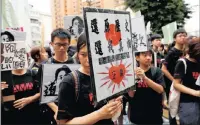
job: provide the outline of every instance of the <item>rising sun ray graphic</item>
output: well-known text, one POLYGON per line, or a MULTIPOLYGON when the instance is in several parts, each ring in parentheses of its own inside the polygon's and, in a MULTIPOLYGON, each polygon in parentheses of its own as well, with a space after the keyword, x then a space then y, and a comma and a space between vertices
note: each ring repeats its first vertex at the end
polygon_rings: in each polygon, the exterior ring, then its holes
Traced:
POLYGON ((110 89, 112 86, 112 92, 113 94, 116 88, 117 85, 119 89, 121 84, 124 87, 126 87, 126 83, 128 82, 128 77, 130 76, 134 76, 128 72, 130 72, 131 71, 127 69, 131 66, 132 63, 128 64, 127 62, 123 64, 123 62, 124 61, 120 60, 120 63, 116 62, 114 64, 116 65, 113 65, 113 63, 110 63, 110 67, 105 66, 107 67, 104 68, 108 71, 105 71, 97 73, 97 74, 104 75, 106 75, 100 80, 104 82, 100 85, 100 87, 104 87, 104 86, 108 85, 108 89, 110 89))

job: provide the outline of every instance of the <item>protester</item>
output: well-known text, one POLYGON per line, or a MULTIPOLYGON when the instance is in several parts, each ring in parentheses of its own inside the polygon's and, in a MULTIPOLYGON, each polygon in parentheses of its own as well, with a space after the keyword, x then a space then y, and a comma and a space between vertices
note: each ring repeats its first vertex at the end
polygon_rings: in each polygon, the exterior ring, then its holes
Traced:
POLYGON ((132 97, 129 102, 130 108, 130 121, 134 124, 140 125, 143 124, 151 124, 162 125, 163 121, 162 120, 163 109, 162 104, 162 95, 164 91, 164 87, 165 85, 163 76, 162 72, 159 68, 155 67, 151 67, 151 64, 153 52, 150 50, 151 51, 142 52, 138 52, 134 55, 136 55, 136 59, 140 66, 135 69, 135 73, 137 77, 136 84, 136 90, 137 91, 131 92, 135 94, 131 95, 129 91, 129 96, 132 97))
POLYGON ((162 36, 158 34, 154 34, 151 36, 152 48, 153 53, 154 51, 152 63, 156 63, 154 62, 156 57, 157 57, 156 62, 158 68, 159 66, 162 58, 163 60, 164 56, 163 55, 159 53, 159 48, 161 45, 161 40, 162 36))
POLYGON ((99 107, 95 108, 94 107, 92 98, 90 98, 92 93, 92 88, 90 78, 90 67, 88 57, 88 53, 86 45, 86 38, 85 33, 82 33, 78 39, 77 48, 78 53, 77 53, 81 66, 79 69, 74 72, 75 76, 72 74, 65 76, 63 81, 62 81, 60 85, 60 89, 58 101, 58 113, 57 117, 59 124, 96 124, 94 123, 103 124, 113 124, 112 120, 111 119, 118 111, 122 109, 122 106, 121 97, 111 101, 107 104, 100 108, 99 107), (76 84, 77 86, 79 88, 76 88, 76 84))
POLYGON ((45 49, 41 47, 33 47, 30 52, 32 58, 34 61, 34 65, 33 63, 32 70, 33 70, 37 72, 41 64, 46 62, 48 59, 48 55, 45 49))
POLYGON ((175 89, 181 92, 180 98, 179 111, 180 125, 200 125, 200 86, 195 83, 197 83, 197 79, 200 75, 200 38, 197 39, 191 39, 191 41, 189 41, 187 53, 189 55, 184 58, 184 59, 186 63, 186 67, 185 65, 182 61, 178 61, 175 68, 174 75, 174 85, 175 89), (185 70, 186 68, 186 72, 185 74, 185 70))
POLYGON ((3 115, 4 121, 3 119, 3 124, 20 124, 18 125, 24 124, 28 125, 29 124, 39 124, 39 104, 38 100, 40 96, 39 92, 39 88, 37 84, 34 81, 31 74, 31 71, 26 69, 18 69, 16 70, 12 70, 11 74, 11 78, 9 75, 7 79, 12 79, 13 82, 11 83, 2 82, 0 83, 4 85, 4 91, 10 91, 7 89, 14 89, 12 90, 11 90, 14 95, 15 100, 13 101, 4 102, 3 115))
MULTIPOLYGON (((175 42, 175 46, 170 49, 166 57, 165 58, 164 63, 162 63, 162 70, 165 76, 164 79, 165 77, 166 88, 165 90, 166 94, 168 100, 169 98, 169 93, 172 82, 174 79, 173 75, 174 73, 175 66, 178 59, 182 57, 183 55, 184 44, 185 44, 184 40, 187 36, 187 34, 185 30, 183 29, 179 29, 177 30, 173 33, 173 37, 175 42)), ((175 118, 173 119, 170 118, 170 124, 176 125, 177 123, 176 124, 176 120, 175 118)))
MULTIPOLYGON (((67 53, 71 38, 70 34, 67 30, 60 28, 56 29, 51 33, 51 43, 50 43, 53 48, 54 52, 54 56, 48 59, 46 63, 49 64, 72 64, 74 63, 74 59, 72 57, 68 56, 68 53, 67 53)), ((44 117, 42 123, 45 124, 56 124, 56 122, 54 118, 54 116, 58 109, 58 106, 53 102, 47 104, 48 106, 47 108, 46 104, 43 104, 42 107, 41 113, 42 112, 44 117)), ((42 69, 41 65, 40 67, 37 76, 37 78, 36 78, 40 85, 41 85, 42 81, 42 77, 41 77, 43 72, 42 69)))

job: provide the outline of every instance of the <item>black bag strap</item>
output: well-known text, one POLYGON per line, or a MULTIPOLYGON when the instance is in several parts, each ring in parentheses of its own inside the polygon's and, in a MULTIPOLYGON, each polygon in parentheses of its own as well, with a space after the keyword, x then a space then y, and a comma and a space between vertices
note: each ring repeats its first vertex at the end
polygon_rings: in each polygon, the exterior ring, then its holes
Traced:
POLYGON ((75 99, 77 103, 79 95, 80 87, 79 79, 77 71, 75 70, 76 71, 72 71, 72 75, 74 80, 75 86, 75 93, 76 99, 75 99))

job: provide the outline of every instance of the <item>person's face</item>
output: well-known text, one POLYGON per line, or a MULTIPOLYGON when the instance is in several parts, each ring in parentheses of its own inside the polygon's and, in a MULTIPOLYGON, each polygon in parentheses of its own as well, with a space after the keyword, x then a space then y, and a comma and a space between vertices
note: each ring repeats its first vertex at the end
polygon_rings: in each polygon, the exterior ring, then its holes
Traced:
POLYGON ((60 83, 62 80, 65 74, 65 71, 60 71, 58 74, 57 79, 57 83, 60 83))
POLYGON ((163 47, 159 46, 161 47, 158 47, 158 51, 163 51, 163 47))
POLYGON ((185 40, 187 36, 187 34, 185 33, 179 33, 181 34, 177 34, 175 38, 175 42, 182 45, 185 44, 185 40))
POLYGON ((90 67, 89 63, 88 54, 87 47, 85 46, 81 49, 80 50, 78 54, 78 57, 81 65, 85 68, 89 68, 90 67))
POLYGON ((141 64, 147 66, 151 65, 152 59, 152 53, 150 52, 142 52, 142 54, 141 52, 139 56, 136 56, 136 60, 141 64))
POLYGON ((72 31, 75 36, 78 36, 79 34, 78 30, 79 28, 79 21, 78 20, 74 20, 73 23, 72 31))
POLYGON ((161 43, 161 39, 154 39, 152 42, 153 46, 160 47, 161 43))
POLYGON ((68 39, 61 39, 57 37, 55 37, 53 42, 51 42, 51 44, 56 55, 57 54, 66 53, 68 49, 69 45, 70 44, 68 39))
POLYGON ((2 42, 9 42, 9 38, 8 35, 5 34, 1 36, 2 40, 2 42))
POLYGON ((41 48, 40 53, 40 60, 42 61, 46 61, 48 59, 48 55, 45 49, 43 48, 41 48))

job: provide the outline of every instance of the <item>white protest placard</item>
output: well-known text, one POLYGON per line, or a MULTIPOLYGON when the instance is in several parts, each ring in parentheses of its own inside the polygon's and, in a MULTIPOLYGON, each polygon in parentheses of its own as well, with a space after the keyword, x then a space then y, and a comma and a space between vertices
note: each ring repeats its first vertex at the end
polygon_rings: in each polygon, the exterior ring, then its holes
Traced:
POLYGON ((109 10, 105 9, 88 8, 84 8, 84 18, 86 33, 87 41, 87 45, 89 53, 90 70, 91 76, 91 80, 93 88, 94 99, 96 104, 101 101, 110 99, 115 96, 122 94, 126 90, 134 85, 133 64, 132 53, 131 30, 131 25, 130 14, 129 12, 109 10))
POLYGON ((76 70, 81 66, 77 64, 44 64, 42 68, 43 68, 43 73, 42 78, 43 78, 42 82, 41 97, 40 103, 42 104, 52 102, 57 102, 58 97, 59 87, 60 83, 64 77, 66 75, 72 71, 76 70))
POLYGON ((70 15, 72 16, 65 16, 64 19, 64 28, 68 30, 71 34, 71 38, 72 44, 75 44, 76 40, 80 34, 84 31, 84 25, 83 21, 82 16, 78 16, 77 14, 77 16, 73 15, 74 16, 70 15))
POLYGON ((25 42, 23 41, 16 41, 12 42, 2 42, 1 45, 1 71, 11 70, 16 69, 21 69, 28 68, 27 54, 26 51, 25 42))
POLYGON ((133 18, 131 20, 132 25, 131 23, 132 27, 132 33, 133 47, 133 51, 138 52, 147 51, 148 46, 147 45, 148 41, 146 33, 145 25, 144 20, 144 16, 139 17, 133 18))
POLYGON ((5 42, 16 41, 25 41, 26 39, 26 32, 18 31, 10 29, 8 30, 2 30, 1 33, 1 42, 5 42))

